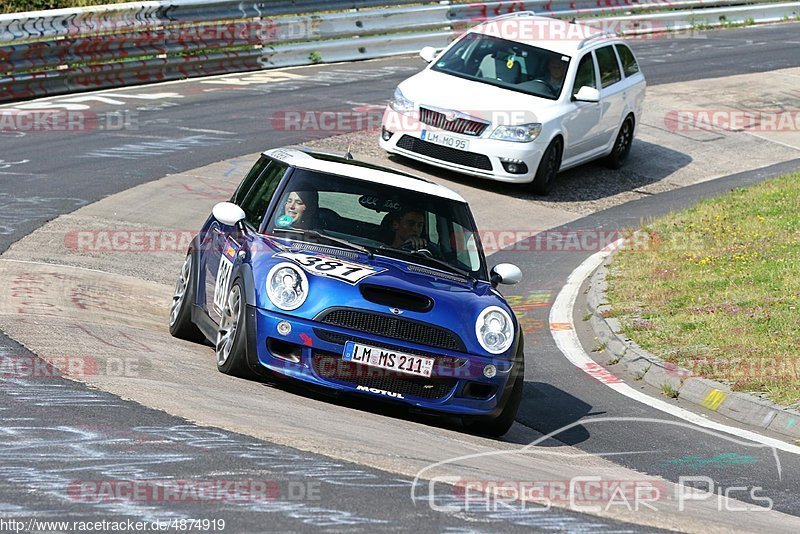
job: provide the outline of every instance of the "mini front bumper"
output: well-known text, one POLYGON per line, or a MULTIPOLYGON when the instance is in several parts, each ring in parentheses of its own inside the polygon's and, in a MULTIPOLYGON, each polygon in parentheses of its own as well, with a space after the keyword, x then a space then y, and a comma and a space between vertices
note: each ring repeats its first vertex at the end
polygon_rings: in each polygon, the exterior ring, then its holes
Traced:
POLYGON ((441 130, 410 120, 405 116, 387 107, 384 113, 379 144, 384 150, 432 165, 465 174, 510 183, 530 183, 534 178, 545 148, 541 144, 541 138, 527 143, 518 143, 487 138, 492 132, 492 126, 480 137, 469 136, 441 130), (432 144, 421 139, 422 130, 440 132, 445 135, 468 142, 469 146, 467 151, 432 144), (508 162, 516 161, 524 163, 527 172, 515 173, 508 172, 503 165, 503 161, 508 162), (386 140, 383 133, 388 131, 391 135, 386 140))
POLYGON ((501 402, 510 383, 509 379, 514 362, 506 359, 484 357, 449 351, 363 333, 313 321, 306 320, 253 307, 255 311, 257 359, 259 364, 274 373, 340 392, 364 395, 405 404, 422 410, 458 415, 476 416, 495 415, 502 409, 501 402), (344 361, 342 356, 344 341, 354 341, 404 352, 432 357, 437 360, 430 378, 418 377, 344 361), (498 373, 489 379, 484 374, 484 368, 489 364, 495 365, 498 373), (278 323, 288 323, 292 330, 284 335, 278 331, 278 323))

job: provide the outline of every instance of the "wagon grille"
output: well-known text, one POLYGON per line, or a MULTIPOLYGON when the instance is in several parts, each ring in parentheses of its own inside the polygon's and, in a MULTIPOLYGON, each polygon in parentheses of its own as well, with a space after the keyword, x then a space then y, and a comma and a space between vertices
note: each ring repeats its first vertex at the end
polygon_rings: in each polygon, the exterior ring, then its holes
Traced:
POLYGON ((424 323, 376 313, 343 308, 328 310, 316 319, 320 322, 358 331, 411 342, 423 345, 461 352, 465 350, 463 343, 456 334, 446 329, 424 323))
POLYGON ((491 160, 486 155, 456 149, 431 143, 408 135, 403 135, 397 143, 397 147, 426 156, 436 159, 464 166, 490 171, 492 170, 491 160))
POLYGON ((470 136, 481 136, 488 126, 488 123, 461 117, 458 117, 453 120, 448 120, 445 113, 444 113, 421 107, 420 110, 420 122, 434 127, 440 129, 470 136))

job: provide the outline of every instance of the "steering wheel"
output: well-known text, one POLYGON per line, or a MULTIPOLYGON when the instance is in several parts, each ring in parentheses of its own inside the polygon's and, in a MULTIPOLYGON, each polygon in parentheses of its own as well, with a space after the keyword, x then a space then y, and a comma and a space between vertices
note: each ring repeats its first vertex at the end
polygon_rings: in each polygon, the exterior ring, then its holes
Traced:
POLYGON ((419 253, 421 255, 428 257, 433 257, 431 251, 425 248, 416 249, 410 240, 403 243, 399 248, 401 250, 407 251, 415 253, 419 253))
POLYGON ((531 81, 536 82, 543 84, 544 85, 545 85, 550 92, 555 95, 557 92, 555 86, 553 85, 548 81, 542 78, 537 78, 531 81))

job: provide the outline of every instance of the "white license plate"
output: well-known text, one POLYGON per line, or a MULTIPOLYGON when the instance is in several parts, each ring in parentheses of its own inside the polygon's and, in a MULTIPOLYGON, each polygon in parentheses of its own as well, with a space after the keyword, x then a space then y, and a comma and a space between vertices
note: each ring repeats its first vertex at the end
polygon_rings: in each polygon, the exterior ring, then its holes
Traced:
POLYGON ((437 132, 433 132, 425 130, 422 130, 421 135, 421 139, 432 143, 464 151, 469 150, 469 141, 467 140, 437 132))
POLYGON ((430 377, 435 359, 401 353, 386 349, 364 345, 349 341, 345 344, 343 359, 347 361, 423 377, 430 377))

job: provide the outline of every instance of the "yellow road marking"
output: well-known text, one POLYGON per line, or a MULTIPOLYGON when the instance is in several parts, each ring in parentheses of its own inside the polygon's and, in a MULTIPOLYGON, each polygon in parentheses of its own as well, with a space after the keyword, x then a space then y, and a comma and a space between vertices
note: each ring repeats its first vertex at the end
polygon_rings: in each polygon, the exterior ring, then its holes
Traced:
POLYGON ((713 389, 706 397, 702 403, 703 406, 711 410, 716 411, 728 395, 720 390, 713 389))

